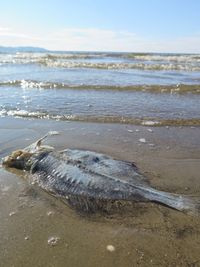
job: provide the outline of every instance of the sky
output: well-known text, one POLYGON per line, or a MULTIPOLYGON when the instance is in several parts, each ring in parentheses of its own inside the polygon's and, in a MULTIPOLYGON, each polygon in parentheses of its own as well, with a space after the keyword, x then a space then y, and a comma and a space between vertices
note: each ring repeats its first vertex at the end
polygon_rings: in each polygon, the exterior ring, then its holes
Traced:
POLYGON ((137 52, 167 52, 200 53, 200 0, 194 0, 105 0, 5 0, 0 1, 0 46, 37 46, 46 48, 51 50, 84 51, 114 51, 137 52))

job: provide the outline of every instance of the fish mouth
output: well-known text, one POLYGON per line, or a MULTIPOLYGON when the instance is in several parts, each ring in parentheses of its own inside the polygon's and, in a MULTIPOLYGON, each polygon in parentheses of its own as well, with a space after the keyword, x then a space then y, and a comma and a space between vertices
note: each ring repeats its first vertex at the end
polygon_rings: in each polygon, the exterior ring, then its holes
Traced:
POLYGON ((2 163, 1 161, 2 166, 9 167, 13 165, 14 161, 15 161, 13 157, 9 156, 5 156, 7 157, 2 158, 2 163))
POLYGON ((8 161, 10 157, 11 156, 7 156, 3 158, 2 159, 2 165, 5 165, 8 161))
POLYGON ((22 150, 17 150, 11 153, 11 154, 7 156, 2 159, 2 166, 7 167, 11 167, 20 168, 21 170, 24 160, 25 162, 26 158, 30 157, 30 154, 28 153, 26 153, 22 150))

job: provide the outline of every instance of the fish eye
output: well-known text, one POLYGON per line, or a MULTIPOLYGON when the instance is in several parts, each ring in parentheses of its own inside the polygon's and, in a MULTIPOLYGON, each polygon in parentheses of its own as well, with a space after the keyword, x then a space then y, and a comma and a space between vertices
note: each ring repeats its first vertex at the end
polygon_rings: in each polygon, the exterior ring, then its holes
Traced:
POLYGON ((23 153, 23 151, 19 150, 15 151, 14 151, 11 156, 17 158, 18 159, 23 153))

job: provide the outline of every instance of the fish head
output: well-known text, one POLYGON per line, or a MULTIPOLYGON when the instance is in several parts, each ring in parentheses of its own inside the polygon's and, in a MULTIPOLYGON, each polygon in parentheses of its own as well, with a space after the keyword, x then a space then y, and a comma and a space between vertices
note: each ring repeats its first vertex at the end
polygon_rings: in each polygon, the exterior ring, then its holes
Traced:
POLYGON ((33 155, 33 153, 29 153, 29 152, 22 150, 18 150, 14 151, 9 155, 4 158, 3 157, 2 165, 9 168, 14 168, 18 169, 25 170, 29 169, 28 165, 29 166, 31 167, 31 158, 33 155))
POLYGON ((4 167, 13 168, 24 170, 30 170, 31 167, 35 161, 39 154, 46 152, 50 152, 54 150, 54 148, 50 146, 41 144, 43 143, 41 142, 48 137, 48 136, 58 134, 54 132, 50 132, 32 144, 23 149, 21 149, 14 151, 9 155, 4 158, 3 157, 2 164, 4 167))

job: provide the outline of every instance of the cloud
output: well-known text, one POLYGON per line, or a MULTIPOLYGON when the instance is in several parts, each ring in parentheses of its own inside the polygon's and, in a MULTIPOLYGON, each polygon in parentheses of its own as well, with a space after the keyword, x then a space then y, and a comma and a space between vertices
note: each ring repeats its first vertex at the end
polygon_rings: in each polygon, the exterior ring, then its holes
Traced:
POLYGON ((190 36, 184 36, 180 38, 162 40, 156 39, 150 39, 136 35, 135 33, 128 31, 115 31, 106 29, 90 28, 65 28, 50 32, 36 35, 29 32, 24 32, 4 27, 0 27, 0 44, 8 46, 38 46, 53 50, 68 50, 91 51, 105 51, 150 52, 175 52, 196 53, 200 53, 200 35, 190 36))
POLYGON ((0 41, 3 42, 7 42, 9 43, 11 41, 22 42, 26 40, 40 41, 44 40, 44 39, 37 37, 33 35, 19 32, 15 31, 10 28, 2 27, 0 27, 0 41))
POLYGON ((6 27, 0 27, 0 33, 7 32, 11 30, 10 28, 6 27))
POLYGON ((128 32, 122 31, 117 32, 115 31, 92 28, 83 29, 81 28, 71 28, 69 29, 63 29, 52 34, 53 38, 52 41, 56 42, 60 42, 65 50, 89 50, 100 51, 98 50, 105 51, 129 51, 133 49, 133 44, 138 42, 138 38, 133 34, 128 32))

